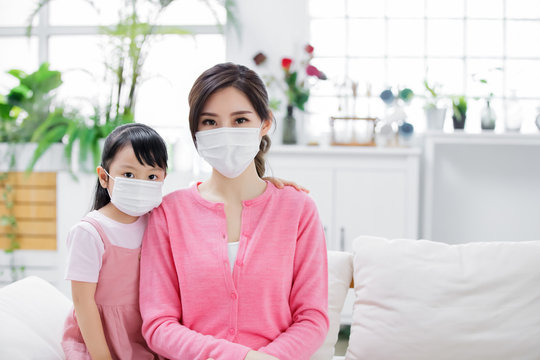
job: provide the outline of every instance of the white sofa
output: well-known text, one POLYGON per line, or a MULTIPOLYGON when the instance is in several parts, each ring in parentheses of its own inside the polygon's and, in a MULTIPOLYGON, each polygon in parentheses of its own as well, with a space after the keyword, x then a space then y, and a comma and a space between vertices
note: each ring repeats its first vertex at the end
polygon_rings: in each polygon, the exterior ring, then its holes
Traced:
MULTIPOLYGON (((326 341, 311 360, 345 359, 350 360, 533 360, 540 360, 540 242, 473 243, 460 245, 450 245, 423 240, 391 240, 362 236, 354 241, 354 253, 329 252, 329 313, 331 326, 326 341), (354 278, 355 299, 349 346, 345 357, 334 357, 334 349, 340 325, 340 315, 349 286, 354 278)), ((0 359, 24 360, 37 359, 63 359, 60 343, 64 319, 71 306, 70 300, 45 281, 36 277, 30 277, 0 289, 0 359)))

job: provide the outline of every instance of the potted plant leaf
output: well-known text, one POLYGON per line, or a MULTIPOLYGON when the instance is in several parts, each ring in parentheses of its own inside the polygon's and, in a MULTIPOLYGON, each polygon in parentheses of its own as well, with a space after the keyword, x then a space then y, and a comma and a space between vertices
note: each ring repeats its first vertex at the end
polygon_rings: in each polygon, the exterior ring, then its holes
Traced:
POLYGON ((463 130, 465 126, 466 117, 467 113, 467 101, 464 95, 459 96, 455 96, 452 100, 453 113, 452 117, 453 121, 453 126, 455 130, 463 130))
POLYGON ((438 84, 434 84, 430 85, 427 80, 424 80, 424 85, 426 92, 426 102, 424 106, 424 110, 426 118, 427 128, 429 130, 442 130, 444 126, 444 122, 446 114, 446 108, 439 106, 439 100, 442 98, 438 92, 438 84))
MULTIPOLYGON (((98 164, 101 155, 100 143, 116 126, 135 121, 135 112, 138 90, 143 78, 143 67, 147 56, 151 48, 152 40, 158 35, 188 35, 192 33, 188 30, 171 26, 157 26, 158 19, 169 6, 178 1, 172 0, 129 0, 121 10, 117 23, 111 26, 101 26, 99 30, 109 44, 110 53, 104 54, 104 64, 106 72, 106 77, 111 85, 107 92, 107 102, 94 105, 94 112, 92 116, 84 118, 77 118, 73 123, 64 118, 52 119, 42 126, 34 139, 42 144, 42 149, 47 147, 55 136, 48 134, 54 130, 58 136, 66 136, 66 158, 71 162, 72 154, 78 153, 78 165, 82 170, 93 171, 98 164), (88 164, 89 155, 92 155, 92 164, 88 164)), ((235 4, 234 0, 227 0, 222 4, 225 9, 228 21, 238 30, 236 19, 234 14, 235 4)), ((30 21, 27 30, 29 36, 32 30, 32 20, 39 12, 42 7, 48 4, 53 0, 40 0, 30 17, 30 21)), ((215 18, 222 32, 224 27, 220 24, 217 9, 218 3, 203 1, 215 18)), ((89 1, 99 15, 100 9, 98 3, 89 1)))
MULTIPOLYGON (((0 156, 5 164, 9 164, 9 168, 3 168, 4 171, 11 170, 30 164, 27 171, 31 171, 37 160, 47 149, 40 150, 40 154, 34 159, 37 149, 35 137, 37 131, 44 122, 54 121, 58 118, 63 118, 67 116, 63 108, 55 104, 56 91, 62 83, 60 72, 49 69, 49 63, 43 63, 35 72, 28 74, 22 70, 14 69, 7 72, 18 80, 18 84, 14 87, 4 96, 0 96, 0 141, 4 143, 0 148, 0 156)), ((52 134, 47 134, 51 139, 51 144, 57 143, 62 139, 52 134)))

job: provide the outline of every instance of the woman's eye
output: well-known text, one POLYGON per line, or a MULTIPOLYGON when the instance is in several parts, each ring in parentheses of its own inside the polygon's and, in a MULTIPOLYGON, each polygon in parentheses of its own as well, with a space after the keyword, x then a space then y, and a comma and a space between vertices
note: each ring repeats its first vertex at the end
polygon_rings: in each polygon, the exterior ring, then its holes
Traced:
POLYGON ((207 126, 212 126, 216 124, 215 120, 210 119, 206 119, 202 121, 201 124, 207 126))
POLYGON ((124 177, 129 178, 133 178, 134 176, 134 174, 129 172, 127 172, 123 174, 124 177))
POLYGON ((245 118, 239 118, 235 120, 237 124, 242 124, 250 120, 247 119, 245 118))
POLYGON ((151 180, 157 180, 158 178, 158 176, 153 174, 151 176, 150 174, 148 178, 151 180))

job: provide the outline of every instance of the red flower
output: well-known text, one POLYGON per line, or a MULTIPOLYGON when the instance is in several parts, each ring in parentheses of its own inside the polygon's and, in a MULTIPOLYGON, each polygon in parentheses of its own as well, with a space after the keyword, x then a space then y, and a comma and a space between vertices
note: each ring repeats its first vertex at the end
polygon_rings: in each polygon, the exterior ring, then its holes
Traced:
POLYGON ((282 65, 283 69, 287 71, 289 70, 292 63, 292 59, 288 58, 283 58, 282 61, 282 65))
POLYGON ((267 59, 265 55, 261 52, 258 52, 253 58, 254 61, 256 65, 260 65, 261 64, 267 59))
POLYGON ((312 46, 309 44, 308 43, 305 47, 305 51, 309 54, 312 54, 314 50, 313 46, 312 46))
POLYGON ((308 65, 306 69, 306 73, 310 76, 314 76, 319 77, 320 72, 316 67, 312 65, 308 65))

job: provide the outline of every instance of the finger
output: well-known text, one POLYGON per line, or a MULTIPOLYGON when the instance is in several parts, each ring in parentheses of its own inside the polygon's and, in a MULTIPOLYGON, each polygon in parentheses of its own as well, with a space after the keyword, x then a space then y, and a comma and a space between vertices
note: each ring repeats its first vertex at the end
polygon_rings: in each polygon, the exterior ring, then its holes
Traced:
POLYGON ((298 185, 295 184, 295 189, 299 190, 297 191, 302 191, 306 193, 309 193, 309 190, 302 186, 298 185))

